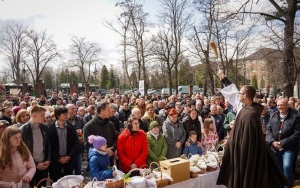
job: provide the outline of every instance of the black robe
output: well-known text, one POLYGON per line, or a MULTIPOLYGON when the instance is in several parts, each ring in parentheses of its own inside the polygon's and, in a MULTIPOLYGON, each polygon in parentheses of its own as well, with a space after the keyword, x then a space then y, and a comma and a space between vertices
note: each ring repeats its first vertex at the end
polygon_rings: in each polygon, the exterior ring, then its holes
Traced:
POLYGON ((229 138, 225 147, 225 151, 217 183, 219 185, 224 185, 230 188, 282 188, 284 184, 288 185, 288 183, 276 159, 270 151, 266 144, 261 126, 260 115, 263 108, 262 106, 254 103, 252 106, 244 106, 240 111, 236 119, 232 135, 229 138))

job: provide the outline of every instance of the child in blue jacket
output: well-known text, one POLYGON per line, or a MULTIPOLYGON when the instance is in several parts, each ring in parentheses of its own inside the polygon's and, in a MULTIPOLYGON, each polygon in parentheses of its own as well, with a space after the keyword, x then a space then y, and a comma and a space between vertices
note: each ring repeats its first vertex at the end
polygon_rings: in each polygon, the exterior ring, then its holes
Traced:
POLYGON ((105 138, 104 137, 92 135, 88 137, 88 142, 94 146, 89 149, 88 158, 89 156, 89 164, 91 179, 95 178, 96 176, 97 180, 101 181, 105 179, 109 179, 115 177, 116 177, 117 173, 111 169, 109 169, 110 161, 107 152, 107 142, 105 138))
POLYGON ((188 143, 189 141, 189 146, 187 145, 186 144, 183 151, 183 155, 184 153, 188 158, 189 156, 189 154, 195 155, 196 154, 202 155, 202 147, 198 145, 200 143, 197 140, 197 133, 195 131, 191 131, 189 132, 189 136, 188 143))

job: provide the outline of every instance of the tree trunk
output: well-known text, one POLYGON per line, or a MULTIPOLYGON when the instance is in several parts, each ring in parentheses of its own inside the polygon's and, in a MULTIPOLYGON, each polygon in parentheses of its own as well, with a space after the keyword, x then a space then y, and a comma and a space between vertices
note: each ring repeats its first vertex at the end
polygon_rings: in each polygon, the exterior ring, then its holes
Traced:
POLYGON ((294 55, 293 51, 294 47, 294 40, 293 42, 294 36, 294 25, 296 10, 297 10, 296 1, 294 1, 293 5, 290 5, 287 13, 284 31, 284 50, 283 67, 283 73, 284 81, 283 94, 285 97, 289 97, 293 96, 293 90, 294 84, 297 78, 295 62, 294 61, 294 55))

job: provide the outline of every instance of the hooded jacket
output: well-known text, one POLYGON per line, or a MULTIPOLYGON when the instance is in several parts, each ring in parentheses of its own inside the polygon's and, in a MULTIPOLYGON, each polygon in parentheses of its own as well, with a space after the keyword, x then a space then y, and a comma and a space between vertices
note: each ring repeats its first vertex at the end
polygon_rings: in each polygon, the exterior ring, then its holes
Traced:
POLYGON ((96 176, 97 180, 102 181, 105 179, 113 178, 113 170, 107 168, 110 166, 110 161, 108 155, 109 154, 102 154, 99 152, 94 148, 90 148, 89 151, 88 155, 89 159, 89 163, 91 179, 95 178, 96 176))
POLYGON ((146 160, 148 155, 148 142, 146 137, 146 133, 142 130, 137 130, 139 131, 132 132, 127 128, 119 135, 117 145, 117 155, 118 155, 121 166, 121 170, 126 173, 131 170, 130 169, 130 165, 132 164, 136 164, 138 168, 145 164, 146 164, 146 160))

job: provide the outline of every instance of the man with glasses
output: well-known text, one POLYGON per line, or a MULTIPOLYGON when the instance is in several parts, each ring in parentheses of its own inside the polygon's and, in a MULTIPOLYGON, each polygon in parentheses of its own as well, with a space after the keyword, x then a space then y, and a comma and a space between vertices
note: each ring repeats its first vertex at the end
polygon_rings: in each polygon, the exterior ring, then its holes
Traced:
POLYGON ((256 93, 256 89, 249 85, 242 86, 240 90, 225 77, 223 71, 219 70, 219 77, 225 86, 221 91, 223 95, 233 106, 236 111, 237 109, 237 115, 233 131, 226 144, 224 155, 217 182, 218 185, 224 185, 229 188, 244 187, 244 188, 251 187, 283 187, 283 185, 289 185, 275 157, 271 152, 265 142, 264 136, 261 127, 261 122, 260 118, 263 106, 253 102, 256 93))

